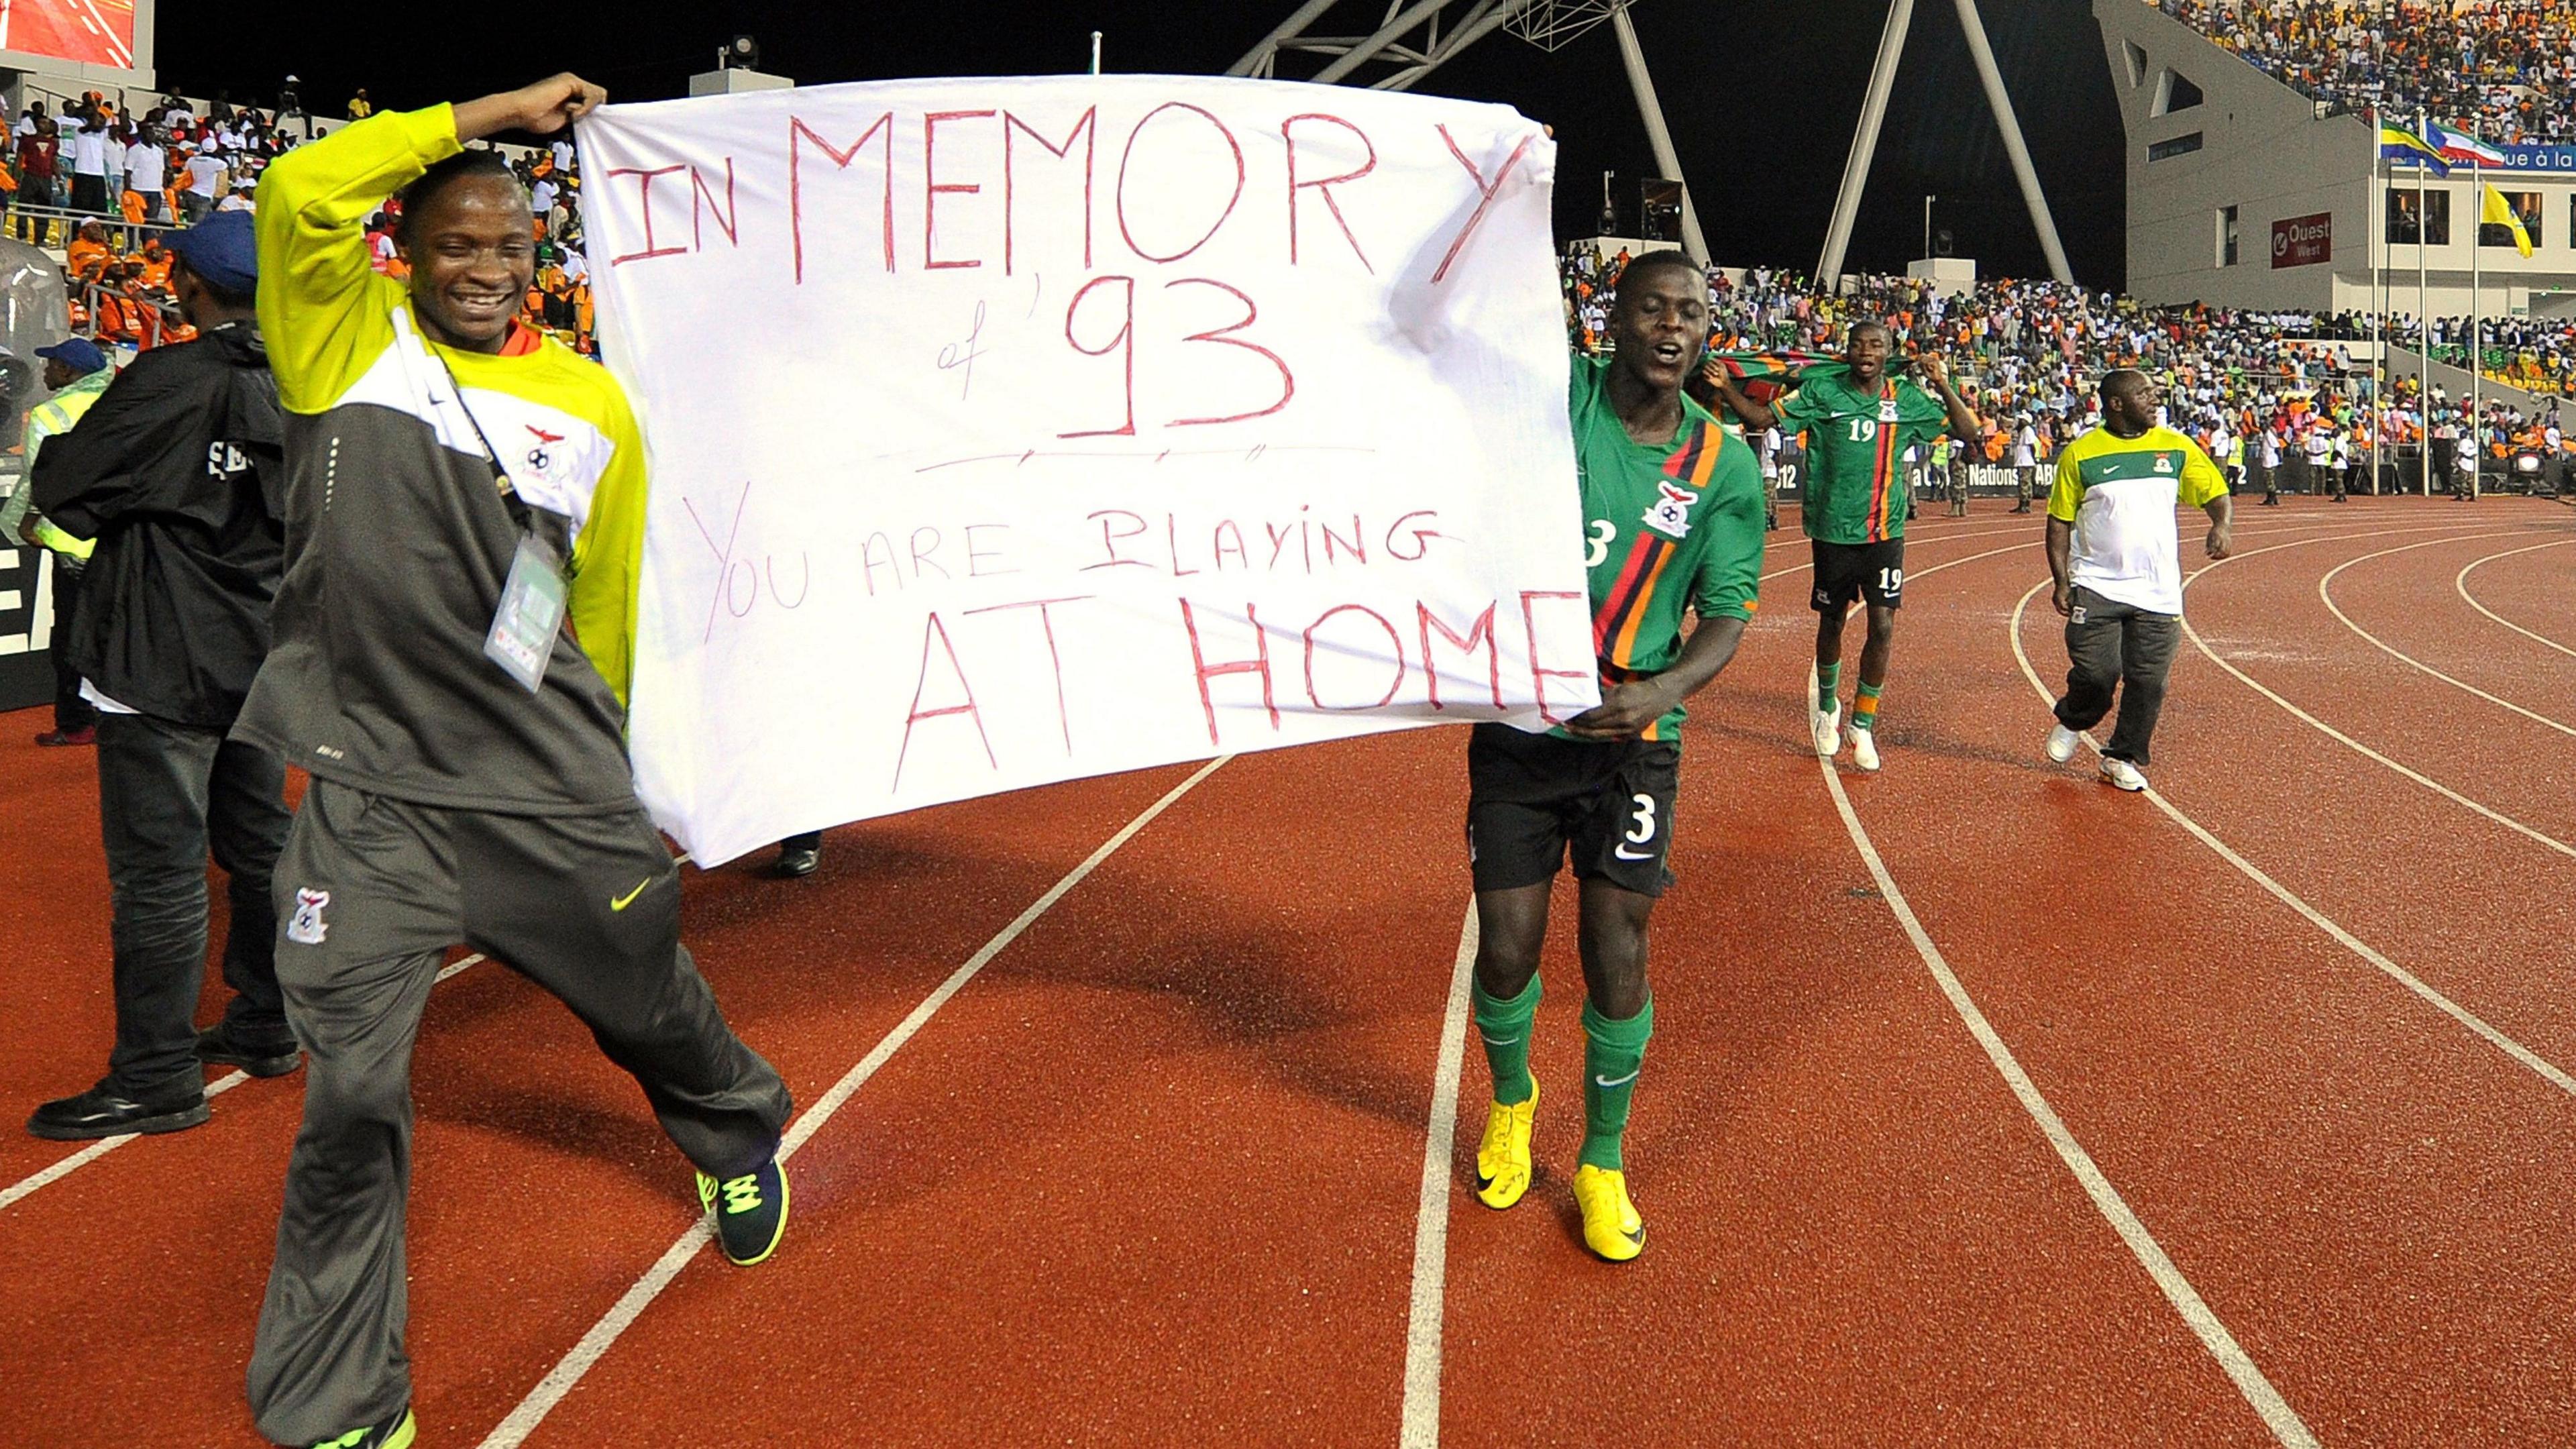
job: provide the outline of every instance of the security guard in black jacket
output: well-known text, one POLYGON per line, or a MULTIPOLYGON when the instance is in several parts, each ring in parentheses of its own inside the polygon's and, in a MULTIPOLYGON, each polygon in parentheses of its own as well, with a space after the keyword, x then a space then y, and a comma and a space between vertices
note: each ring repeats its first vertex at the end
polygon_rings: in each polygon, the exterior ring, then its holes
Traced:
POLYGON ((282 429, 276 390, 255 323, 256 254, 251 213, 221 213, 173 240, 172 287, 199 340, 146 351, 122 372, 73 431, 48 442, 32 479, 37 508, 69 532, 98 541, 66 643, 87 695, 101 710, 98 734, 101 818, 111 888, 117 1034, 106 1077, 90 1090, 37 1108, 28 1129, 40 1138, 79 1139, 181 1130, 209 1119, 201 1062, 237 1066, 257 1077, 291 1073, 300 1061, 276 981, 271 874, 288 829, 283 761, 274 751, 226 738, 269 647, 269 609, 282 569, 282 429), (219 1025, 194 1030, 209 928, 205 861, 209 851, 228 876, 230 909, 223 975, 235 993, 219 1025))

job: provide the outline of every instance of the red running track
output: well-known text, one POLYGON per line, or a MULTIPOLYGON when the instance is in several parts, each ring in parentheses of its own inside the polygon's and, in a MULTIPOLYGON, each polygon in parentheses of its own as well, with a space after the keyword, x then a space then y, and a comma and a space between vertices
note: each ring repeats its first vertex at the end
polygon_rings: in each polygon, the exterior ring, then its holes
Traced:
MULTIPOLYGON (((1579 1128, 1579 978, 1560 928, 1538 1031, 1540 1182, 1518 1210, 1490 1214, 1466 1188, 1486 1078, 1469 1051, 1447 1161, 1443 1297, 1412 1336, 1420 1181, 1464 907, 1462 735, 1441 729, 1233 760, 1172 801, 918 1026, 798 1153, 796 1221, 778 1258, 746 1273, 699 1253, 624 1325, 523 1441, 568 1446, 719 1436, 768 1443, 1989 1443, 2545 1443, 2576 1438, 2560 1165, 2576 1147, 2576 1097, 2537 1067, 2576 1071, 2576 983, 2565 972, 2570 858, 2397 772, 2401 764, 2539 835, 2576 833, 2557 731, 2468 693, 2467 685, 2567 723, 2576 661, 2478 612, 2575 646, 2563 550, 2481 558, 2576 533, 2546 504, 2361 500, 2245 513, 2244 556, 2194 582, 2193 622, 2218 654, 2287 705, 2186 648, 2151 773, 2164 799, 2244 867, 2155 807, 2036 758, 2046 711, 2014 654, 2016 606, 2044 572, 2031 519, 1919 523, 1878 778, 1841 772, 1849 829, 1803 741, 1803 545, 1775 534, 1771 609, 1689 727, 1675 890, 1656 919, 1658 1023, 1629 1149, 1649 1252, 1618 1268, 1583 1252, 1566 1181, 1579 1128), (1994 1036, 1981 1045, 1897 917, 1901 903, 1994 1036), (2088 1193, 2032 1103, 2101 1174, 2088 1193)), ((411 1337, 425 1445, 484 1444, 691 1223, 687 1170, 568 1014, 488 961, 434 991, 420 1047, 411 1337)), ((0 1444, 256 1444, 238 1397, 301 1079, 228 1090, 208 1127, 116 1148, 0 1210, 0 1444)), ((835 831, 813 880, 690 872, 688 936, 733 1020, 810 1105, 1050 887, 1194 772, 1174 769, 1071 785, 835 831)), ((10 1110, 90 1081, 107 1043, 105 897, 88 760, 31 747, 35 713, 0 719, 1 860, 24 903, 0 928, 10 1110)), ((2045 680, 2064 669, 2045 599, 2019 613, 2019 642, 2045 680)), ((67 1154, 0 1135, 0 1193, 67 1154)))

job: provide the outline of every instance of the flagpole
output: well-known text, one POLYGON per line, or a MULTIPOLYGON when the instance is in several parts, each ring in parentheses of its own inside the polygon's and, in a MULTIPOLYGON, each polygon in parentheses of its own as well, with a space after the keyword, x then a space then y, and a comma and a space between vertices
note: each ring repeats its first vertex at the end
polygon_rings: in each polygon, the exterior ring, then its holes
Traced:
POLYGON ((2471 468, 2469 475, 2469 497, 2473 502, 2479 495, 2479 470, 2483 462, 2482 407, 2481 400, 2483 319, 2482 314, 2482 235, 2486 193, 2482 160, 2473 157, 2472 168, 2475 208, 2478 219, 2472 230, 2472 333, 2468 359, 2471 382, 2470 408, 2471 468))
POLYGON ((2370 430, 2371 493, 2375 496, 2379 492, 2381 473, 2380 447, 2383 369, 2386 346, 2380 296, 2382 234, 2386 225, 2379 213, 2384 201, 2380 183, 2380 115, 2375 101, 2370 110, 2369 136, 2371 173, 2364 213, 2365 226, 2372 228, 2367 236, 2371 274, 2369 293, 2371 316, 2372 355, 2369 391, 2362 410, 2370 430))
MULTIPOLYGON (((2419 347, 2419 417, 2424 435, 2419 446, 2422 496, 2430 497, 2432 477, 2430 440, 2432 375, 2428 269, 2429 212, 2428 195, 2424 187, 2425 163, 2420 155, 2415 158, 2419 277, 2418 343, 2419 347)), ((2422 139, 2427 122, 2421 111, 2416 136, 2422 139)))

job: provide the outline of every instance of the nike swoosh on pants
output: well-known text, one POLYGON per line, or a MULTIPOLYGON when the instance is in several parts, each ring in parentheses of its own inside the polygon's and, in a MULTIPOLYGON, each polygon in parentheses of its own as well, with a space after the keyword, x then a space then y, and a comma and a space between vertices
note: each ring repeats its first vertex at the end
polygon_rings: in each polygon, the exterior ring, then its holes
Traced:
POLYGON ((1633 1081, 1640 1075, 1641 1068, 1615 1080, 1596 1075, 1594 1080, 1597 1085, 1604 1088, 1615 1088, 1633 1081))

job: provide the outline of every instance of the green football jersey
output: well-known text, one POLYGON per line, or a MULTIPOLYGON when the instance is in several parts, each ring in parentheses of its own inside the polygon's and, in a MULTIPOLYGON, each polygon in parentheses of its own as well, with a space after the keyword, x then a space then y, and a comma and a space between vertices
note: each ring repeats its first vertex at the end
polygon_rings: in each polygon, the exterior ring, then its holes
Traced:
POLYGON ((1783 430, 1807 433, 1807 466, 1802 524, 1808 536, 1825 542, 1855 545, 1902 537, 1906 512, 1901 459, 1910 448, 1941 435, 1948 427, 1946 406, 1911 381, 1887 376, 1874 393, 1854 386, 1846 375, 1830 374, 1809 377, 1791 397, 1773 406, 1783 430))
MULTIPOLYGON (((1681 425, 1672 440, 1652 445, 1633 442, 1607 396, 1610 360, 1577 358, 1573 362, 1569 407, 1587 529, 1587 568, 1597 657, 1604 689, 1670 668, 1682 651, 1684 611, 1750 620, 1757 604, 1764 545, 1763 486, 1753 448, 1685 396, 1681 425)), ((1677 740, 1685 711, 1677 706, 1646 731, 1647 740, 1677 740)))

